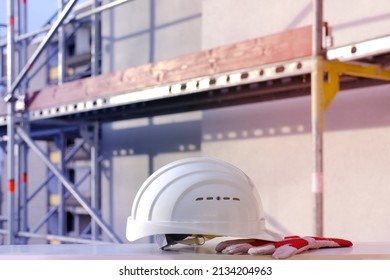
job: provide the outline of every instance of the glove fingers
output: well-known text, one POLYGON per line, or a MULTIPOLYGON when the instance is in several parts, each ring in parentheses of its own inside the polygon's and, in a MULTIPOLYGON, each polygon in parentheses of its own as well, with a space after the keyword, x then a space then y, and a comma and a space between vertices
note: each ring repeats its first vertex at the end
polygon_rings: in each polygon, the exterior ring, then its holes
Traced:
POLYGON ((237 244, 249 243, 254 241, 254 239, 235 239, 231 240, 223 241, 216 245, 215 249, 217 252, 221 252, 225 250, 228 247, 237 244))
POLYGON ((309 245, 302 247, 297 248, 293 246, 289 245, 283 245, 275 250, 273 257, 277 259, 283 259, 288 258, 296 254, 298 254, 304 251, 311 249, 312 247, 309 245))
POLYGON ((273 258, 280 259, 284 259, 299 253, 312 249, 316 249, 330 247, 348 247, 353 246, 352 242, 348 240, 336 238, 329 238, 310 236, 303 237, 295 236, 289 236, 282 240, 275 242, 253 239, 239 239, 226 241, 219 243, 216 247, 216 251, 231 254, 245 254, 247 253, 253 255, 272 255, 273 258))
POLYGON ((226 247, 223 251, 223 253, 229 254, 233 254, 235 255, 240 254, 244 254, 248 253, 248 250, 253 247, 253 246, 247 243, 242 243, 240 244, 236 244, 226 247))
POLYGON ((311 237, 306 237, 302 238, 292 238, 288 240, 290 242, 286 243, 284 241, 275 243, 276 249, 273 255, 274 258, 280 259, 284 259, 308 250, 312 249, 316 249, 330 247, 347 247, 352 246, 352 242, 342 239, 333 238, 311 237))
POLYGON ((311 243, 313 243, 313 246, 310 248, 314 248, 333 247, 348 247, 353 246, 353 243, 351 241, 343 239, 337 238, 333 238, 315 237, 309 236, 304 238, 307 239, 305 240, 311 239, 311 243))
POLYGON ((281 241, 275 242, 276 251, 273 253, 273 257, 277 259, 284 259, 307 250, 311 248, 311 239, 302 238, 298 236, 291 236, 281 241))
POLYGON ((248 253, 252 255, 269 255, 274 253, 275 251, 275 246, 272 244, 268 244, 270 245, 266 245, 257 247, 253 247, 248 250, 248 253))

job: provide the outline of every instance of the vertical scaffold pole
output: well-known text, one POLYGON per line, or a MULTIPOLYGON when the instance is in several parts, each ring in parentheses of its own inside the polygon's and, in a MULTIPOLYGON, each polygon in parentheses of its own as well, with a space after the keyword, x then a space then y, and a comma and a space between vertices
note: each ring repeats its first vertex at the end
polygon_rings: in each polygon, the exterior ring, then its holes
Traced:
MULTIPOLYGON (((21 143, 20 148, 20 180, 20 187, 19 194, 21 203, 20 216, 20 231, 24 232, 28 232, 28 148, 25 143, 21 143)), ((28 29, 27 20, 28 20, 27 9, 27 0, 22 0, 19 10, 19 36, 23 34, 27 33, 28 29)), ((28 53, 28 40, 24 40, 20 42, 20 56, 19 60, 20 70, 22 69, 22 65, 24 65, 27 63, 28 53)), ((19 98, 24 98, 27 92, 28 86, 28 79, 26 79, 21 83, 20 90, 21 94, 20 94, 19 98)), ((26 115, 24 115, 23 125, 28 132, 29 130, 29 124, 26 115)), ((29 238, 19 238, 19 244, 27 244, 29 238)))
MULTIPOLYGON (((65 189, 61 181, 59 180, 58 179, 57 186, 57 192, 59 199, 58 204, 58 208, 57 212, 58 216, 58 225, 57 234, 63 236, 65 236, 66 232, 65 227, 66 223, 65 200, 65 189)), ((64 133, 60 133, 58 136, 57 141, 57 147, 59 155, 58 162, 58 167, 60 171, 64 174, 65 174, 65 163, 64 159, 66 143, 64 133)))
MULTIPOLYGON (((21 6, 20 15, 19 36, 28 32, 28 26, 27 22, 28 20, 27 7, 27 0, 23 0, 21 6)), ((27 63, 28 55, 28 40, 22 40, 20 43, 21 48, 20 55, 20 70, 22 69, 22 65, 24 65, 27 63)), ((18 98, 22 97, 24 99, 25 96, 28 88, 28 79, 25 79, 21 84, 21 96, 18 98)))
MULTIPOLYGON (((63 26, 59 26, 58 29, 58 70, 57 68, 58 76, 58 83, 59 85, 64 83, 65 79, 65 68, 66 70, 65 63, 65 31, 63 26)), ((64 7, 64 0, 58 0, 58 13, 59 15, 62 11, 64 7)))
MULTIPOLYGON (((66 75, 65 54, 65 27, 62 25, 60 25, 57 32, 58 36, 58 53, 57 51, 58 59, 57 73, 58 85, 64 84, 66 75)), ((58 223, 57 234, 64 236, 65 234, 65 225, 66 221, 65 212, 65 190, 60 180, 58 180, 57 187, 57 191, 59 199, 57 212, 58 216, 58 223)), ((58 166, 62 173, 64 171, 64 163, 63 158, 65 147, 65 141, 64 136, 61 132, 58 138, 57 145, 60 155, 58 166)), ((58 18, 62 12, 64 8, 64 0, 58 0, 58 18)))
POLYGON ((90 206, 86 200, 82 195, 66 177, 62 173, 50 160, 45 154, 42 150, 30 137, 21 127, 17 127, 16 131, 18 135, 29 147, 41 159, 50 170, 61 182, 67 190, 77 201, 96 222, 112 241, 116 243, 122 243, 119 237, 102 219, 96 209, 90 207, 90 206))
POLYGON ((324 82, 323 59, 322 37, 323 23, 323 0, 313 0, 313 6, 312 53, 311 88, 311 105, 312 115, 311 119, 312 125, 312 135, 314 163, 312 190, 314 194, 315 202, 315 234, 318 236, 323 236, 323 191, 324 187, 323 164, 323 155, 324 105, 324 82))
MULTIPOLYGON (((18 0, 17 2, 16 11, 14 11, 15 15, 15 33, 18 35, 14 42, 18 45, 17 49, 18 55, 18 68, 16 72, 21 71, 22 67, 26 64, 28 55, 28 40, 24 40, 18 41, 17 39, 25 33, 27 32, 27 0, 18 0)), ((28 82, 29 81, 26 79, 22 81, 17 98, 18 101, 21 105, 24 101, 26 92, 27 92, 28 82)))
MULTIPOLYGON (((100 151, 99 146, 100 148, 100 125, 98 121, 93 124, 93 136, 91 148, 91 204, 92 208, 100 210, 101 208, 101 197, 100 166, 99 155, 100 151)), ((100 233, 99 228, 95 220, 92 219, 91 224, 91 239, 96 241, 99 237, 100 233)))
MULTIPOLYGON (((98 122, 93 124, 93 133, 91 149, 91 206, 95 209, 100 210, 101 206, 101 201, 100 194, 101 196, 100 183, 100 163, 98 158, 99 156, 99 147, 100 143, 99 138, 100 126, 98 122)), ((91 16, 92 21, 91 22, 91 75, 94 76, 98 75, 100 71, 100 64, 99 66, 101 44, 100 37, 100 27, 101 17, 100 13, 96 13, 91 16)), ((91 239, 96 240, 99 238, 100 232, 99 228, 95 220, 93 218, 91 221, 91 239)), ((92 3, 93 4, 92 9, 97 9, 100 5, 100 0, 93 0, 92 3)))
MULTIPOLYGON (((23 233, 28 231, 28 199, 27 201, 28 195, 28 148, 25 143, 21 143, 20 150, 20 158, 21 156, 20 163, 21 165, 20 170, 21 174, 20 183, 20 194, 21 206, 22 208, 20 212, 20 218, 21 220, 20 229, 23 233)), ((27 244, 27 238, 21 238, 20 241, 21 244, 27 244)))
POLYGON ((12 84, 14 77, 14 66, 15 58, 14 60, 15 37, 15 17, 14 13, 15 9, 14 4, 15 2, 11 0, 7 0, 7 16, 8 20, 7 37, 7 93, 10 97, 7 101, 7 165, 8 173, 7 171, 8 183, 8 234, 7 238, 8 244, 15 244, 15 213, 14 209, 15 197, 15 177, 14 162, 15 156, 14 152, 15 134, 14 118, 15 110, 15 101, 14 94, 12 90, 12 84))
MULTIPOLYGON (((91 22, 91 76, 95 76, 99 74, 99 69, 100 45, 101 47, 100 38, 100 23, 101 15, 98 13, 96 13, 91 16, 92 21, 91 22)), ((93 4, 92 8, 97 9, 100 5, 100 1, 98 0, 93 0, 93 4)))
MULTIPOLYGON (((26 64, 21 71, 15 78, 12 85, 11 90, 6 97, 6 101, 11 97, 11 93, 15 91, 31 69, 34 64, 37 60, 52 37, 61 25, 65 19, 71 11, 73 7, 77 2, 79 0, 69 0, 63 10, 58 17, 40 43, 37 48, 28 60, 26 64)), ((14 1, 9 1, 12 2, 14 1)))

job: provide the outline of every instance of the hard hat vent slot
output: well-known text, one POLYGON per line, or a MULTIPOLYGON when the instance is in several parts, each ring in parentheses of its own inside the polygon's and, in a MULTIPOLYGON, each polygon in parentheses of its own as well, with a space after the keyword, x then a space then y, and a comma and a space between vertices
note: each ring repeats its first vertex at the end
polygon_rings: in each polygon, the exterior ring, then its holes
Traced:
POLYGON ((211 200, 223 200, 228 201, 226 200, 240 201, 240 198, 234 197, 223 197, 223 198, 219 196, 215 196, 217 197, 198 197, 194 200, 196 201, 211 200))

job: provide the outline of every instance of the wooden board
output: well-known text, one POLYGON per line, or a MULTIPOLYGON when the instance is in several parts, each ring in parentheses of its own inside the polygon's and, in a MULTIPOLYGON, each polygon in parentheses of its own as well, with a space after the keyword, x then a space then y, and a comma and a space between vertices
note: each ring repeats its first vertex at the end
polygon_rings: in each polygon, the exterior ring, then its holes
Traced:
MULTIPOLYGON (((83 79, 56 86, 47 87, 39 91, 28 94, 26 100, 27 108, 31 110, 56 107, 57 106, 96 98, 112 96, 126 92, 177 82, 199 77, 210 76, 220 73, 301 58, 311 56, 311 26, 300 28, 215 48, 172 59, 144 65, 116 72, 83 79)), ((5 113, 0 105, 0 114, 5 113)))

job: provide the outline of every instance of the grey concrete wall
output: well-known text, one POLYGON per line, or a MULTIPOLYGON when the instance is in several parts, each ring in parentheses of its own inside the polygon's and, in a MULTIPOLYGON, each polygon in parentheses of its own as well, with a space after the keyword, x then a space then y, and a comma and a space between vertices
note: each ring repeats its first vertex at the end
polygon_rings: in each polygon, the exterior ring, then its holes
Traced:
POLYGON ((136 193, 141 185, 151 173, 167 163, 180 158, 200 155, 201 145, 201 112, 187 113, 126 121, 116 122, 103 126, 103 136, 102 143, 104 160, 102 165, 103 169, 103 211, 105 219, 110 222, 117 233, 125 240, 126 221, 131 212, 132 203, 136 193))
POLYGON ((142 1, 134 1, 122 5, 118 8, 105 12, 102 16, 102 72, 106 73, 125 69, 129 67, 187 54, 201 49, 201 0, 186 1, 176 0, 144 0, 142 1))
MULTIPOLYGON (((175 159, 189 156, 200 155, 201 131, 201 112, 189 113, 111 123, 103 126, 103 137, 102 142, 104 158, 103 167, 103 200, 104 218, 111 223, 118 234, 125 241, 126 220, 131 211, 132 202, 137 191, 144 181, 154 170, 175 159)), ((103 14, 102 33, 102 69, 103 73, 121 70, 129 67, 184 55, 201 49, 201 39, 202 1, 160 0, 131 1, 117 9, 113 9, 103 14)))

